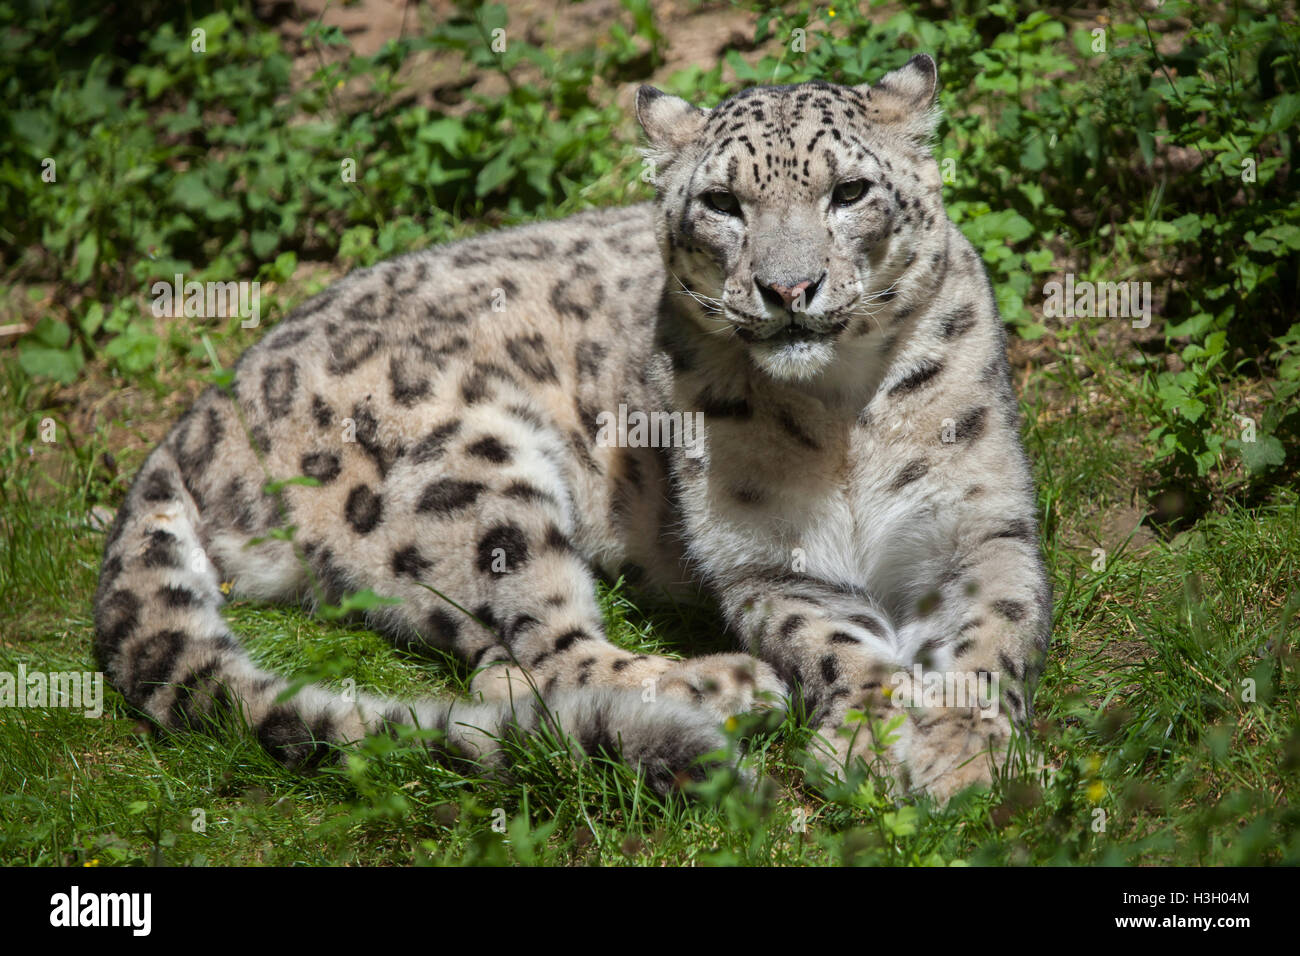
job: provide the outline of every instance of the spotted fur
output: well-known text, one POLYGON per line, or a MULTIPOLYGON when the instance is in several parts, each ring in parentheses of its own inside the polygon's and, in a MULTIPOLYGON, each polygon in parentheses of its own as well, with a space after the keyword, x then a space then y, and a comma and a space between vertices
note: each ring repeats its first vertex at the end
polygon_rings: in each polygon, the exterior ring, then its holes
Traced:
POLYGON ((499 765, 498 738, 554 725, 583 752, 618 751, 660 787, 699 773, 726 717, 796 690, 819 728, 831 766, 878 750, 839 731, 851 708, 888 716, 889 675, 913 665, 1000 673, 1004 695, 996 720, 959 709, 912 709, 883 761, 902 785, 943 797, 988 775, 1004 757, 1012 722, 1025 723, 1050 632, 1050 598, 1037 541, 1034 501, 996 306, 979 257, 944 213, 938 169, 930 151, 935 64, 923 55, 868 88, 814 84, 748 90, 708 111, 644 87, 636 103, 656 175, 657 202, 504 231, 398 258, 348 277, 294 312, 240 359, 231 388, 206 391, 144 465, 109 536, 95 607, 96 647, 114 684, 161 726, 180 730, 220 710, 239 710, 268 748, 290 764, 311 764, 364 736, 413 722, 445 732, 438 753, 499 765), (401 646, 452 651, 475 669, 476 701, 349 699, 315 686, 277 703, 286 681, 253 666, 219 612, 226 591, 245 598, 317 604, 366 587, 400 602, 369 611, 368 620, 401 646), (655 587, 711 591, 745 652, 677 661, 624 651, 607 642, 593 583, 597 573, 655 587), (598 441, 598 418, 618 410, 703 412, 702 455, 683 448, 617 447, 598 441), (314 479, 268 490, 267 477, 314 479), (295 528, 293 542, 267 535, 277 525, 295 528))

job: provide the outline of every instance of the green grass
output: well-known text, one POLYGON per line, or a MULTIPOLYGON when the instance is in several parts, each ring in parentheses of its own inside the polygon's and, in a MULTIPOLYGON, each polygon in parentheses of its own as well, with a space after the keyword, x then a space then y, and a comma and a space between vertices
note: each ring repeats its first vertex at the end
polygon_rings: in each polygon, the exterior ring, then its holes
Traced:
MULTIPOLYGON (((1039 413, 1086 399, 1085 382, 1068 396, 1026 407, 1027 435, 1049 520, 1045 543, 1057 598, 1054 648, 1037 699, 1038 729, 1050 769, 938 812, 924 803, 897 808, 861 781, 821 789, 806 776, 801 753, 808 730, 794 723, 758 736, 747 760, 765 782, 751 791, 720 777, 692 800, 656 801, 623 767, 556 760, 554 742, 531 741, 518 753, 515 783, 470 778, 427 762, 415 747, 375 741, 345 769, 304 777, 278 767, 239 727, 220 737, 150 738, 111 690, 103 719, 93 721, 63 709, 9 710, 0 724, 0 863, 410 863, 414 862, 685 863, 1279 862, 1300 860, 1300 820, 1284 798, 1300 767, 1293 622, 1300 569, 1300 525, 1293 491, 1251 509, 1228 505, 1173 536, 1158 534, 1139 548, 1116 542, 1099 574, 1090 550, 1068 544, 1098 519, 1098 508, 1131 498, 1131 470, 1103 427, 1079 414, 1036 426, 1039 413), (494 808, 504 811, 506 834, 492 829, 494 808), (1246 678, 1255 680, 1255 701, 1240 700, 1246 678), (206 832, 191 831, 196 809, 206 815, 206 832)), ((6 475, 0 577, 0 670, 90 668, 90 602, 103 535, 86 527, 89 480, 71 452, 42 451, 62 458, 66 477, 55 486, 37 460, 6 475)), ((404 655, 361 626, 323 623, 295 610, 233 603, 227 615, 262 663, 289 674, 326 667, 376 691, 403 694, 465 690, 464 669, 404 655)), ((625 590, 604 588, 601 598, 614 641, 641 650, 687 654, 690 636, 719 647, 720 625, 708 608, 657 608, 644 614, 625 590)))
MULTIPOLYGON (((111 689, 101 720, 57 708, 0 710, 0 864, 952 864, 1300 863, 1300 812, 1287 803, 1300 775, 1295 616, 1300 607, 1300 525, 1296 487, 1296 243, 1294 188, 1287 186, 1300 92, 1283 62, 1300 40, 1287 6, 1262 2, 1204 16, 1172 0, 1151 16, 1157 30, 1178 32, 1177 15, 1194 20, 1177 52, 1151 70, 1173 69, 1179 84, 1132 86, 1149 54, 1146 13, 1114 10, 1107 58, 1086 55, 1087 25, 983 3, 942 20, 906 3, 898 13, 839 9, 833 35, 816 33, 816 8, 795 4, 758 29, 760 43, 804 23, 815 40, 802 60, 779 46, 727 61, 738 82, 705 64, 668 77, 665 87, 710 102, 743 82, 865 78, 902 62, 917 45, 939 53, 947 117, 937 155, 957 160, 944 197, 985 258, 1009 323, 1056 604, 1053 648, 1037 694, 1035 738, 1043 763, 945 807, 893 800, 874 780, 821 781, 805 760, 809 729, 797 719, 753 729, 743 758, 753 786, 721 773, 688 797, 654 798, 625 766, 564 758, 557 742, 536 737, 516 746, 512 783, 430 764, 412 741, 371 741, 344 766, 304 777, 276 765, 239 726, 217 735, 153 737, 111 689), (1035 287, 1067 270, 1095 279, 1155 278, 1163 330, 1139 340, 1106 320, 1039 321, 1035 287), (1244 151, 1259 159, 1260 179, 1241 203, 1218 187, 1244 151), (1175 145, 1205 161, 1182 175, 1151 172, 1175 145), (1231 443, 1241 412, 1259 420, 1259 448, 1231 443)), ((0 85, 19 109, 0 118, 24 148, 0 159, 0 205, 32 212, 0 230, 4 320, 40 322, 0 364, 0 671, 92 669, 90 603, 104 537, 91 509, 116 506, 148 449, 197 389, 262 334, 226 324, 141 323, 147 279, 181 270, 196 278, 259 277, 278 286, 262 303, 268 325, 339 272, 418 246, 511 222, 644 198, 631 123, 612 102, 617 83, 643 79, 665 50, 644 4, 629 0, 625 34, 604 49, 548 50, 515 40, 506 59, 485 56, 476 37, 505 17, 493 8, 419 30, 394 51, 321 69, 290 91, 282 43, 240 3, 208 25, 215 42, 206 60, 174 54, 190 22, 149 29, 127 59, 101 43, 104 16, 71 1, 52 5, 46 25, 4 34, 31 76, 58 66, 55 85, 0 67, 0 85), (465 54, 479 72, 539 70, 546 84, 520 83, 452 118, 396 98, 396 66, 420 50, 465 54), (77 204, 37 183, 26 165, 53 149, 64 179, 78 182, 77 204), (357 184, 336 180, 339 154, 366 157, 357 184), (340 101, 338 80, 370 81, 370 100, 340 101), (111 173, 125 143, 138 150, 135 180, 111 173), (196 128, 189 119, 230 105, 226 123, 196 128), (231 204, 208 201, 239 180, 253 184, 231 204), (57 443, 40 440, 47 418, 56 424, 57 443)), ((234 602, 226 615, 263 665, 392 694, 464 693, 465 666, 404 655, 359 623, 322 622, 296 610, 234 602)), ((621 585, 600 591, 611 640, 632 649, 686 656, 727 646, 712 607, 655 605, 621 585)), ((0 0, 0 26, 18 22, 0 0)))

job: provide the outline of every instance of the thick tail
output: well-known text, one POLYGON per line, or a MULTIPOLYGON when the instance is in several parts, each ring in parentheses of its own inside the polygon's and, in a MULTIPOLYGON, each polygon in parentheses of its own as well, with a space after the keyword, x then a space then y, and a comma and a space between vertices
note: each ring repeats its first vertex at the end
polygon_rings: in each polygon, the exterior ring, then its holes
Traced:
POLYGON ((200 515, 170 451, 162 446, 152 454, 133 485, 109 535, 94 608, 97 656, 109 679, 131 703, 164 729, 181 731, 228 725, 221 717, 237 714, 275 758, 294 768, 317 765, 368 735, 389 732, 400 723, 438 731, 430 751, 480 764, 493 771, 507 770, 502 741, 548 727, 588 755, 603 750, 641 768, 652 786, 663 792, 684 777, 697 779, 707 769, 697 758, 724 747, 724 738, 708 715, 664 697, 647 704, 635 690, 584 689, 506 702, 476 703, 443 698, 407 702, 309 685, 280 702, 290 682, 255 666, 219 614, 223 600, 219 573, 199 539, 200 515))

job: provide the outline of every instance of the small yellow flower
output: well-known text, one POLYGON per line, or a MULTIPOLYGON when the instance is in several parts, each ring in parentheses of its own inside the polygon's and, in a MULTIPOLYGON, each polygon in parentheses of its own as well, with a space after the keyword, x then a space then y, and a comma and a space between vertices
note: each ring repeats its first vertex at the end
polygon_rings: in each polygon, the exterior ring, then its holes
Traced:
POLYGON ((220 584, 220 589, 223 594, 228 596, 231 592, 233 585, 233 581, 227 581, 220 584))
POLYGON ((828 16, 832 18, 836 17, 836 11, 832 8, 828 10, 828 16))
POLYGON ((98 867, 100 860, 97 858, 83 862, 83 867, 98 867))
POLYGON ((1100 803, 1105 796, 1106 792, 1105 785, 1100 781, 1096 781, 1089 786, 1087 793, 1089 800, 1095 804, 1100 803))
POLYGON ((733 715, 727 718, 724 724, 725 730, 729 732, 734 732, 738 726, 738 721, 733 715))

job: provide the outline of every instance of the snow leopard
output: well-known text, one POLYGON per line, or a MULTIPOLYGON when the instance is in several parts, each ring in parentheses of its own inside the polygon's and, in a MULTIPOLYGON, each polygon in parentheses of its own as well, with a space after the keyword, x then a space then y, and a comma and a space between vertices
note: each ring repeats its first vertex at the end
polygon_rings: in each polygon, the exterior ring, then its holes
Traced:
POLYGON ((1051 595, 1039 539, 1036 498, 996 300, 980 256, 946 214, 933 142, 938 120, 935 60, 921 53, 871 85, 800 84, 745 89, 710 109, 644 86, 634 99, 654 201, 496 231, 409 254, 348 275, 286 316, 240 358, 228 383, 204 391, 140 468, 108 534, 94 606, 95 650, 111 683, 164 733, 198 729, 235 712, 274 756, 292 767, 316 767, 369 736, 422 726, 431 755, 509 774, 504 740, 551 730, 577 757, 602 753, 636 767, 648 785, 669 792, 717 767, 731 717, 759 708, 794 708, 815 730, 811 752, 834 775, 864 761, 904 794, 939 799, 995 779, 1032 716, 1032 695, 1050 643, 1051 595), (287 678, 256 666, 220 612, 228 598, 320 606, 367 589, 393 601, 368 609, 365 621, 405 650, 449 652, 472 669, 471 696, 404 700, 310 685, 291 695, 287 678), (717 605, 736 650, 682 659, 630 652, 607 640, 596 580, 620 578, 647 592, 703 593, 717 605), (930 676, 992 678, 992 706, 928 694, 930 676), (668 421, 650 442, 627 422, 668 421))

